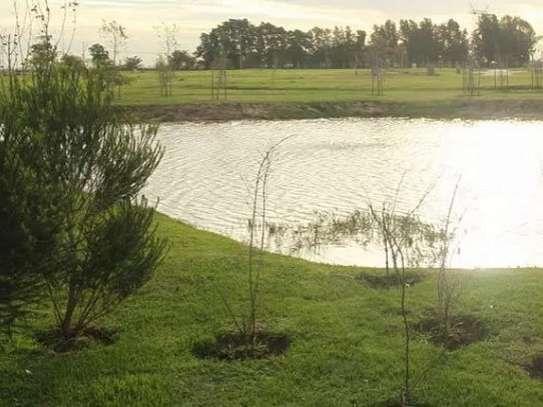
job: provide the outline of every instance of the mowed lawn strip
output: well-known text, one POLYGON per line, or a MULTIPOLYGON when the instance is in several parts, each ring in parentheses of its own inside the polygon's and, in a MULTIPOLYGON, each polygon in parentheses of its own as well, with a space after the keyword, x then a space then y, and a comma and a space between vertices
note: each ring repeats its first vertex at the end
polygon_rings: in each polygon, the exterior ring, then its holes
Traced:
MULTIPOLYGON (((233 70, 227 71, 227 93, 229 102, 254 103, 304 103, 370 101, 405 103, 424 103, 469 100, 474 99, 465 95, 463 91, 463 75, 454 69, 445 68, 436 70, 436 75, 427 75, 425 69, 400 69, 387 71, 385 75, 385 90, 383 96, 372 96, 371 89, 372 80, 369 70, 349 70, 345 69, 327 70, 304 70, 298 69, 282 70, 261 69, 233 70)), ((129 83, 122 88, 121 97, 117 100, 118 104, 126 106, 195 104, 211 102, 211 71, 183 71, 177 72, 173 81, 172 97, 161 97, 158 73, 151 71, 141 72, 126 72, 129 83)), ((481 75, 481 95, 475 98, 479 100, 543 100, 543 91, 535 91, 531 89, 531 73, 526 69, 511 70, 509 77, 509 89, 494 89, 495 79, 492 71, 481 75)))

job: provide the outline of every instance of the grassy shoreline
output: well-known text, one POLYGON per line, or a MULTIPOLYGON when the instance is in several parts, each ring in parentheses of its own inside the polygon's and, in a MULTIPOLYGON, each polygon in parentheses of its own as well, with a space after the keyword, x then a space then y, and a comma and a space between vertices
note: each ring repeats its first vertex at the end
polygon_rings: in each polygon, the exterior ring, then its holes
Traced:
POLYGON ((281 103, 277 102, 269 103, 241 103, 231 102, 216 104, 205 103, 195 104, 171 105, 126 106, 126 110, 138 119, 157 122, 221 122, 243 120, 295 120, 308 119, 357 118, 377 118, 381 117, 408 118, 422 118, 452 120, 456 119, 469 120, 543 120, 543 100, 526 101, 508 100, 447 100, 447 101, 423 103, 419 102, 407 103, 385 102, 317 102, 297 103, 293 102, 281 103))
POLYGON ((228 71, 228 98, 219 102, 212 100, 210 87, 211 71, 178 72, 173 83, 172 97, 160 97, 157 74, 153 72, 126 73, 129 83, 124 87, 116 103, 134 113, 137 117, 164 122, 201 121, 309 119, 345 117, 399 117, 449 119, 511 119, 535 120, 543 119, 543 90, 531 90, 531 76, 527 70, 516 70, 511 73, 509 89, 495 89, 492 72, 481 75, 481 96, 470 97, 463 94, 462 85, 462 75, 452 69, 439 69, 436 75, 429 76, 422 69, 410 69, 390 71, 386 73, 384 97, 371 96, 371 78, 369 70, 360 70, 356 73, 352 70, 250 70, 228 71))
MULTIPOLYGON (((308 405, 369 406, 397 396, 401 378, 402 333, 397 290, 374 290, 360 283, 356 277, 362 272, 383 272, 378 270, 324 265, 272 254, 264 254, 262 287, 265 301, 262 309, 271 329, 291 336, 292 344, 286 355, 271 359, 231 363, 199 359, 190 352, 195 343, 210 338, 230 327, 220 296, 221 289, 230 297, 235 311, 242 310, 246 248, 233 240, 194 228, 161 215, 159 219, 159 233, 170 239, 172 249, 156 276, 141 292, 118 309, 103 325, 120 329, 120 340, 111 346, 94 345, 79 352, 57 355, 41 348, 27 336, 17 338, 17 349, 5 354, 0 351, 0 377, 10 380, 0 380, 0 405, 98 405, 102 406, 139 405, 235 406, 244 405, 308 405)), ((488 325, 490 334, 487 339, 456 351, 444 353, 420 335, 415 335, 413 361, 415 376, 432 366, 415 391, 416 399, 429 405, 450 406, 531 406, 543 403, 543 388, 540 381, 531 378, 523 367, 535 353, 543 352, 543 300, 540 294, 543 287, 543 270, 537 269, 465 271, 467 281, 461 312, 477 315, 488 325)), ((409 289, 410 319, 415 322, 425 314, 434 301, 434 276, 409 289)), ((33 330, 45 327, 32 324, 33 330)))

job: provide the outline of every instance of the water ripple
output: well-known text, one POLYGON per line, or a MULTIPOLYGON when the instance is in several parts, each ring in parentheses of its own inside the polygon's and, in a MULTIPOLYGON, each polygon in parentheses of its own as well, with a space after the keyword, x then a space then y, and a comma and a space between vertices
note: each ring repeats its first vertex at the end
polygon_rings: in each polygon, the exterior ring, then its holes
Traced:
MULTIPOLYGON (((466 213, 462 225, 461 254, 454 260, 457 266, 474 267, 543 265, 543 245, 538 242, 543 236, 543 122, 491 121, 473 122, 394 119, 340 119, 270 122, 248 122, 165 125, 160 131, 159 140, 166 148, 166 156, 145 190, 146 195, 160 198, 159 210, 200 227, 244 240, 250 210, 249 193, 261 155, 272 145, 287 136, 293 136, 279 151, 274 162, 269 187, 269 218, 273 221, 295 225, 313 220, 316 211, 331 211, 346 214, 363 207, 370 201, 377 204, 394 198, 398 183, 403 179, 399 202, 402 208, 411 208, 432 184, 431 192, 422 210, 425 219, 436 223, 443 219, 458 176, 462 176, 457 205, 458 211, 466 213)), ((382 265, 378 254, 347 247, 306 255, 318 261, 347 264, 382 265)))

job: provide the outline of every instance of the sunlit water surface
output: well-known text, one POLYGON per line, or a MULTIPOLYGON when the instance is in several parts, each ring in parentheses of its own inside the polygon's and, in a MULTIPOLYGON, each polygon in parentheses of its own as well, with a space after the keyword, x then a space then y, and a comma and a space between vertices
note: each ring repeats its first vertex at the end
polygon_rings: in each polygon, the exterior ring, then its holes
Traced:
MULTIPOLYGON (((456 204, 456 217, 463 216, 458 235, 459 250, 452 263, 459 267, 510 267, 543 265, 543 122, 491 121, 472 122, 395 119, 355 119, 266 122, 237 122, 214 124, 186 124, 164 125, 158 138, 166 149, 165 157, 146 189, 147 196, 160 198, 159 211, 197 226, 241 240, 247 240, 247 221, 250 215, 250 191, 262 154, 272 145, 287 136, 294 136, 283 144, 275 156, 269 183, 268 216, 270 221, 290 225, 302 224, 315 220, 315 212, 326 211, 344 215, 366 207, 368 202, 375 204, 393 200, 400 181, 399 207, 409 210, 430 188, 430 193, 419 212, 426 221, 438 223, 444 221, 457 179, 461 178, 456 204)), ((382 254, 374 249, 362 249, 353 244, 342 247, 329 247, 300 255, 317 261, 348 265, 382 266, 382 254)))

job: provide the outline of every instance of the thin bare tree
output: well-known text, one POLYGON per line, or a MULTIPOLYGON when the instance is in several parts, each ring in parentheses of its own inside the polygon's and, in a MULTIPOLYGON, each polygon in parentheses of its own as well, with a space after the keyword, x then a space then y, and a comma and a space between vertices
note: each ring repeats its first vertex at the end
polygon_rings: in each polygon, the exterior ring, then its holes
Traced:
POLYGON ((162 22, 162 25, 154 27, 155 31, 160 42, 162 50, 157 59, 156 68, 158 74, 161 93, 161 96, 171 96, 173 92, 173 83, 175 79, 175 73, 172 66, 171 59, 171 55, 177 48, 179 44, 177 38, 178 32, 178 28, 176 24, 168 25, 162 22))
POLYGON ((119 54, 123 48, 125 48, 128 37, 126 28, 114 20, 108 22, 104 20, 101 28, 100 29, 100 33, 108 42, 108 44, 111 48, 113 56, 112 60, 114 66, 117 66, 117 62, 119 54))
POLYGON ((451 319, 453 308, 458 301, 461 293, 461 282, 458 273, 450 268, 450 262, 453 250, 451 250, 451 242, 453 242, 462 217, 454 224, 453 214, 461 179, 461 176, 456 183, 445 220, 443 229, 440 235, 438 250, 439 270, 436 289, 437 293, 437 308, 438 314, 441 324, 442 335, 445 340, 449 337, 451 329, 451 319))
POLYGON ((236 316, 228 298, 221 292, 221 296, 227 312, 233 323, 238 330, 239 335, 247 341, 250 347, 254 348, 258 343, 259 328, 258 323, 261 317, 260 313, 261 293, 261 280, 263 268, 260 257, 264 251, 267 237, 269 186, 272 165, 276 154, 281 145, 282 145, 293 136, 289 136, 282 139, 270 147, 263 155, 258 164, 256 175, 252 186, 250 188, 250 216, 248 220, 247 271, 247 308, 241 316, 236 316))

